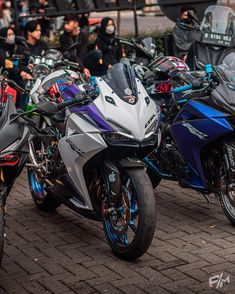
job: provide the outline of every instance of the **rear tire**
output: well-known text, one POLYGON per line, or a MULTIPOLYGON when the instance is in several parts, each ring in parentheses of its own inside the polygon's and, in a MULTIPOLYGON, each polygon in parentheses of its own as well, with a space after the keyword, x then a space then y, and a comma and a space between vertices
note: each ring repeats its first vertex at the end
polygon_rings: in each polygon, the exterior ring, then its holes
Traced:
POLYGON ((54 198, 52 193, 48 191, 47 190, 45 185, 38 177, 34 169, 30 168, 28 170, 28 182, 32 198, 39 209, 46 212, 52 212, 56 210, 61 204, 58 200, 54 198))
MULTIPOLYGON (((115 215, 114 216, 110 213, 104 220, 104 231, 108 242, 115 255, 124 260, 133 260, 141 256, 146 252, 150 245, 154 236, 156 219, 156 211, 154 193, 150 180, 144 169, 138 169, 130 169, 125 172, 129 182, 131 183, 131 190, 127 189, 134 193, 129 193, 124 191, 120 194, 127 193, 130 200, 130 209, 129 220, 126 231, 122 235, 114 233, 114 229, 115 215), (132 241, 129 243, 129 234, 132 233, 132 241), (138 224, 137 226, 133 223, 138 219, 138 224)), ((123 212, 117 214, 122 214, 125 209, 122 205, 116 209, 123 212)), ((125 215, 124 220, 129 219, 125 215)), ((117 227, 121 224, 117 221, 117 227)), ((116 216, 116 218, 123 216, 116 216)), ((122 184, 124 186, 123 181, 122 184)))

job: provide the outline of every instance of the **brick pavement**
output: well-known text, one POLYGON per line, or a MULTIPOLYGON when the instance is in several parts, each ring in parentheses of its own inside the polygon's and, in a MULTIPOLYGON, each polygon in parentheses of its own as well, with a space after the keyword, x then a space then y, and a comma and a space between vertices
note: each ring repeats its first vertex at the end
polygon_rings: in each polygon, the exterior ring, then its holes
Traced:
POLYGON ((101 225, 95 222, 84 219, 63 206, 58 209, 57 213, 50 214, 41 212, 37 210, 30 197, 26 181, 26 174, 24 171, 14 186, 8 202, 5 254, 2 269, 0 269, 0 293, 18 294, 31 293, 61 293, 65 294, 80 293, 173 293, 235 293, 235 229, 228 222, 222 212, 217 200, 212 197, 212 203, 208 204, 201 195, 190 190, 183 190, 173 183, 164 181, 155 191, 157 204, 157 227, 153 242, 147 254, 134 262, 124 262, 114 256, 105 241, 101 225), (208 280, 211 276, 223 273, 225 277, 230 276, 230 283, 225 285, 219 290, 209 288, 208 280))

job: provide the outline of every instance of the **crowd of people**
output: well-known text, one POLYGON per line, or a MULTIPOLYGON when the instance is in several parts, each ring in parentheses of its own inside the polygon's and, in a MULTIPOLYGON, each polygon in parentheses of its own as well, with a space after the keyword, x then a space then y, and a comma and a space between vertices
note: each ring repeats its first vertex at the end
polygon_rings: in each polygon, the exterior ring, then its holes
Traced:
MULTIPOLYGON (((115 24, 112 18, 108 17, 103 18, 92 42, 89 41, 90 31, 88 15, 79 15, 75 13, 71 13, 64 16, 61 25, 59 39, 59 49, 64 55, 64 57, 79 64, 80 70, 88 79, 91 75, 100 76, 106 73, 108 68, 119 61, 123 55, 123 49, 116 35, 116 29, 115 24), (67 50, 75 43, 74 49, 69 51, 67 50)), ((4 3, 0 0, 0 66, 8 70, 10 76, 20 84, 24 86, 27 80, 32 79, 31 71, 32 69, 32 64, 27 64, 27 60, 22 62, 15 62, 13 56, 16 55, 24 56, 26 47, 19 43, 15 42, 15 35, 14 14, 11 5, 11 1, 6 0, 4 3)), ((29 52, 36 56, 42 56, 49 48, 49 44, 44 40, 49 40, 50 32, 52 28, 52 20, 44 15, 49 7, 48 0, 40 0, 36 1, 30 6, 28 5, 29 1, 23 0, 18 0, 17 4, 20 16, 30 13, 35 14, 42 14, 42 16, 37 18, 21 18, 17 34, 24 35, 29 52)), ((192 43, 192 31, 195 26, 195 22, 192 17, 193 13, 195 14, 195 10, 189 6, 183 6, 181 12, 180 17, 173 30, 173 43, 174 55, 186 61, 189 49, 192 43)))

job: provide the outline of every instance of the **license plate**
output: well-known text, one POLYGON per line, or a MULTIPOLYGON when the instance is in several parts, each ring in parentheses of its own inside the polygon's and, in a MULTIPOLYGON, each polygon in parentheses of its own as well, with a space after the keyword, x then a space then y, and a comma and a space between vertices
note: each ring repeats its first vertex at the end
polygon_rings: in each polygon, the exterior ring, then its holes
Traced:
POLYGON ((232 41, 232 37, 231 35, 227 35, 215 33, 210 32, 206 32, 203 34, 203 38, 202 42, 206 44, 209 44, 217 46, 223 46, 227 47, 231 46, 232 41))

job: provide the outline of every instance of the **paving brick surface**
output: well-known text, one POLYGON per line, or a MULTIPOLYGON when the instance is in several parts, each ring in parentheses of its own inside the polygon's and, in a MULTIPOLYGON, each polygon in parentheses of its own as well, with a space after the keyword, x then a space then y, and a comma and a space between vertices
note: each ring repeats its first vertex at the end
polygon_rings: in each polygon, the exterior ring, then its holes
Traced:
POLYGON ((163 181, 155 191, 157 207, 157 223, 155 235, 151 246, 146 254, 134 262, 121 261, 113 255, 105 240, 101 224, 85 219, 63 206, 59 207, 56 213, 45 213, 38 210, 31 199, 26 180, 26 172, 24 171, 15 184, 8 199, 6 230, 6 238, 3 263, 0 272, 0 293, 34 294, 43 293, 47 294, 54 293, 70 294, 75 293, 157 293, 161 294, 170 293, 235 293, 235 230, 224 216, 217 199, 211 196, 211 203, 207 203, 202 195, 190 190, 183 190, 175 183, 163 181), (220 276, 220 282, 229 275, 230 283, 215 283, 213 288, 209 288, 209 278, 216 275, 220 276))

